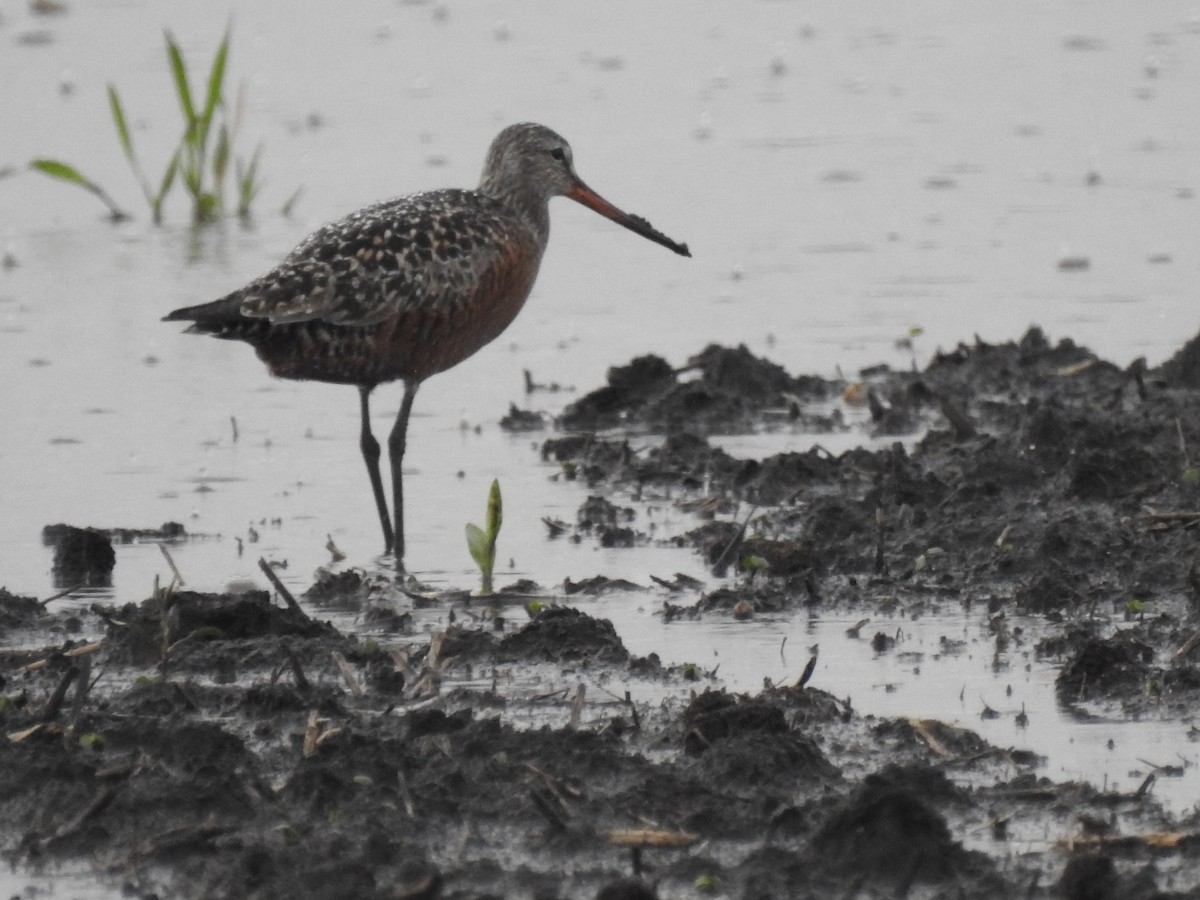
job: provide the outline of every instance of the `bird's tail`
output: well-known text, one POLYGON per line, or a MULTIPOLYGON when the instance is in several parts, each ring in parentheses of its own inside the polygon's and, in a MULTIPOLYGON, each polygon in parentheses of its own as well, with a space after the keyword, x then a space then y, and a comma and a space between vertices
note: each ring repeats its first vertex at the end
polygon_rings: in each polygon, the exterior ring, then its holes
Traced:
POLYGON ((256 323, 242 315, 240 309, 241 303, 239 297, 231 296, 222 299, 194 306, 177 309, 165 315, 161 321, 188 321, 193 324, 185 331, 192 333, 208 334, 213 336, 234 339, 245 338, 248 327, 256 323))

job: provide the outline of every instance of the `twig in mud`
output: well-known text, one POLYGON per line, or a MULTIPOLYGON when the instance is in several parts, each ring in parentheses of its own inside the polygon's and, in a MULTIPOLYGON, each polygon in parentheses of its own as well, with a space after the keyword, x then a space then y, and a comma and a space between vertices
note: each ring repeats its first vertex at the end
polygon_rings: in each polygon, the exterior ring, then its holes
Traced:
POLYGON ((1171 660, 1177 661, 1185 657, 1200 644, 1200 632, 1195 632, 1173 655, 1171 660))
POLYGON ((1180 522, 1190 524, 1200 519, 1200 511, 1186 511, 1160 512, 1150 507, 1146 506, 1143 513, 1134 517, 1134 521, 1139 524, 1167 523, 1180 522))
POLYGON ((1125 371, 1126 376, 1132 379, 1135 383, 1136 390, 1140 401, 1144 402, 1148 399, 1148 394, 1145 382, 1145 375, 1148 369, 1146 357, 1142 356, 1137 358, 1129 365, 1125 371))
POLYGON ((577 687, 577 689, 571 705, 571 710, 568 725, 569 729, 574 730, 578 728, 579 724, 586 700, 586 684, 580 683, 577 687))
POLYGON ((977 432, 974 424, 966 414, 955 404, 950 399, 939 395, 938 400, 941 411, 951 425, 957 440, 961 441, 976 436, 977 432))
POLYGON ((142 857, 156 856, 166 851, 172 851, 195 844, 207 842, 216 837, 234 830, 232 826, 218 824, 214 819, 210 818, 199 824, 179 827, 163 832, 148 842, 137 847, 132 855, 142 857))
POLYGON ((287 659, 292 672, 296 687, 299 691, 306 691, 310 689, 310 684, 293 649, 289 646, 285 645, 283 651, 287 659))
POLYGON ((885 524, 886 519, 883 507, 876 508, 875 516, 877 539, 874 570, 876 575, 882 575, 886 574, 886 564, 884 555, 885 547, 885 537, 886 533, 885 524))
POLYGON ((72 586, 62 590, 38 602, 40 606, 45 607, 52 602, 63 597, 68 596, 86 585, 86 582, 81 582, 72 586))
POLYGON ((626 690, 624 694, 625 702, 629 707, 635 731, 640 731, 640 719, 635 705, 632 700, 630 691, 626 690))
MULTIPOLYGON (((104 647, 104 641, 98 641, 93 643, 79 646, 62 652, 62 656, 69 658, 74 658, 97 652, 104 647)), ((20 673, 27 673, 43 669, 51 662, 50 657, 27 664, 16 669, 20 673)))
POLYGON ((164 682, 168 677, 168 664, 172 645, 171 636, 170 619, 168 615, 174 588, 174 581, 168 584, 166 588, 160 588, 159 575, 155 574, 152 596, 158 609, 159 621, 159 660, 158 667, 164 682))
POLYGON ((314 709, 310 711, 306 724, 302 747, 302 754, 304 758, 309 758, 316 754, 317 747, 317 743, 320 736, 320 719, 318 710, 314 709))
POLYGON ((355 673, 347 661, 344 655, 338 650, 332 650, 331 655, 352 695, 357 698, 363 696, 363 689, 359 683, 355 673))
POLYGON ((550 700, 556 700, 565 699, 568 693, 569 689, 563 688, 549 692, 530 696, 530 702, 535 703, 539 703, 550 700))
POLYGON ((260 557, 258 563, 260 568, 287 604, 289 608, 307 618, 307 616, 291 593, 281 581, 264 557, 260 557))
POLYGON ((326 550, 331 554, 331 561, 334 563, 340 562, 346 559, 346 554, 336 546, 331 535, 327 533, 327 543, 325 546, 326 550))
POLYGON ((186 583, 164 543, 159 543, 158 546, 162 554, 166 560, 173 574, 177 586, 182 587, 186 583))
POLYGON ((731 558, 735 555, 737 550, 742 544, 749 523, 758 510, 759 505, 755 504, 739 528, 735 535, 723 550, 712 567, 713 574, 717 577, 723 577, 731 558))
POLYGON ((1095 366, 1098 361, 1094 358, 1089 358, 1080 362, 1059 368, 1054 374, 1059 377, 1074 377, 1086 372, 1095 366))
POLYGON ((91 667, 91 656, 81 656, 76 666, 78 671, 78 681, 72 702, 70 717, 71 726, 75 727, 78 723, 88 695, 94 684, 90 679, 91 667))
POLYGON ((312 756, 324 745, 340 735, 345 729, 338 727, 321 729, 320 725, 329 719, 322 719, 317 713, 317 709, 313 709, 308 715, 308 720, 305 725, 304 736, 304 751, 305 758, 312 756))
POLYGON ((417 672, 412 666, 406 649, 399 647, 392 647, 389 654, 397 670, 401 672, 407 680, 416 680, 417 676, 417 672))
POLYGON ((812 676, 818 661, 819 653, 819 644, 814 644, 810 649, 812 654, 796 684, 796 688, 803 689, 812 676))
POLYGON ((39 717, 44 722, 50 722, 57 718, 69 686, 79 674, 79 667, 72 665, 63 675, 39 717))
POLYGON ((1166 765, 1157 764, 1138 756, 1137 761, 1150 768, 1154 774, 1166 777, 1182 777, 1187 764, 1185 760, 1184 766, 1166 765))
POLYGON ((932 733, 931 726, 936 725, 944 727, 949 727, 936 720, 909 718, 908 724, 922 741, 938 756, 947 757, 952 756, 951 752, 940 739, 932 733))
POLYGON ((584 796, 582 791, 565 784, 558 779, 531 763, 526 762, 522 764, 530 771, 539 777, 547 789, 552 793, 564 810, 570 811, 570 800, 567 795, 574 799, 584 796))
POLYGON ((648 847, 685 847, 694 845, 700 841, 700 836, 689 832, 652 829, 618 829, 602 832, 601 836, 612 845, 619 846, 648 847))
POLYGON ((1156 776, 1153 772, 1148 774, 1133 794, 1133 799, 1141 799, 1146 795, 1157 780, 1156 776))
POLYGON ((397 772, 398 787, 405 811, 409 818, 416 818, 415 804, 404 772, 401 767, 397 772))
POLYGON ((1194 841, 1199 833, 1194 831, 1175 831, 1173 832, 1156 832, 1140 834, 1094 835, 1083 837, 1071 837, 1053 842, 1055 846, 1071 850, 1086 848, 1174 849, 1186 842, 1194 841))
POLYGON ((116 789, 108 785, 99 790, 90 804, 79 812, 73 819, 66 823, 53 834, 44 838, 38 842, 39 848, 46 849, 54 843, 72 835, 77 832, 91 819, 98 815, 109 805, 116 795, 116 789))
POLYGON ((232 443, 236 444, 238 443, 239 435, 238 426, 236 416, 231 415, 230 418, 232 433, 232 443))
POLYGON ((1183 431, 1181 421, 1179 417, 1175 417, 1175 423, 1176 431, 1179 443, 1180 452, 1183 459, 1182 470, 1185 472, 1192 467, 1190 457, 1187 448, 1186 440, 1183 431))
POLYGON ((535 807, 557 831, 564 832, 568 830, 568 824, 565 818, 555 809, 553 805, 543 792, 534 788, 529 791, 529 795, 535 807))
POLYGON ((1008 543, 1012 530, 1012 524, 1007 524, 995 541, 995 547, 1000 550, 1003 550, 1008 543))

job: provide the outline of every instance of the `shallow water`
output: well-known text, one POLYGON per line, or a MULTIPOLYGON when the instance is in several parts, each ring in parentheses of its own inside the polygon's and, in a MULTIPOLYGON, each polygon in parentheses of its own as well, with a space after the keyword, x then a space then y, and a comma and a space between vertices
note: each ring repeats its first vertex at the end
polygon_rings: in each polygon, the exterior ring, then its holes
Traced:
MULTIPOLYGON (((531 436, 504 435, 495 423, 510 402, 555 413, 575 395, 601 384, 606 367, 652 351, 678 365, 708 342, 743 343, 794 371, 831 375, 881 361, 907 367, 913 358, 893 343, 917 325, 916 360, 960 340, 1016 338, 1033 321, 1122 365, 1143 354, 1155 365, 1200 328, 1196 109, 1200 107, 1200 9, 1193 2, 1019 3, 971 9, 950 1, 738 4, 364 3, 349 17, 332 4, 267 2, 226 6, 135 2, 72 5, 64 16, 34 18, 23 3, 0 6, 0 169, 46 154, 74 161, 140 217, 114 228, 89 196, 25 171, 0 181, 0 251, 16 264, 0 273, 0 586, 47 597, 51 557, 38 538, 45 523, 149 528, 174 519, 208 538, 171 551, 191 588, 216 589, 233 577, 258 578, 257 557, 288 561, 281 575, 294 589, 307 586, 330 534, 352 565, 372 566, 381 542, 357 447, 357 403, 352 389, 272 381, 247 347, 183 335, 158 319, 172 308, 217 297, 271 266, 312 228, 363 203, 407 191, 475 183, 487 143, 504 123, 542 120, 572 140, 580 173, 598 191, 691 246, 695 259, 680 259, 563 200, 554 202, 554 236, 530 305, 502 339, 420 391, 406 463, 410 562, 430 583, 464 588, 475 581, 461 529, 482 518, 488 483, 499 477, 506 500, 500 579, 528 576, 545 585, 601 573, 646 584, 648 574, 708 577, 692 554, 661 548, 610 551, 546 539, 543 516, 572 520, 586 488, 554 481, 531 436), (266 183, 254 222, 193 233, 179 204, 157 230, 147 222, 107 121, 104 83, 119 84, 144 158, 161 161, 176 136, 176 112, 160 43, 169 26, 199 69, 233 14, 232 77, 247 87, 243 148, 263 139, 266 183), (522 370, 578 390, 524 395, 522 370), (306 190, 293 219, 276 212, 299 184, 306 190), (1062 258, 1087 258, 1088 269, 1060 270, 1062 258)), ((839 665, 864 665, 870 680, 852 698, 861 711, 971 718, 980 694, 999 710, 1025 701, 1034 726, 1016 733, 1009 717, 970 725, 991 739, 1052 756, 1048 775, 1106 772, 1129 788, 1128 758, 1081 753, 1117 734, 1116 745, 1195 757, 1180 728, 1069 723, 1055 711, 1049 668, 1033 664, 1007 699, 984 657, 940 659, 915 677, 820 635, 825 687, 849 677, 839 665)), ((721 675, 745 690, 802 665, 815 624, 657 625, 650 612, 603 603, 633 652, 697 661, 715 641, 725 646, 721 675), (762 652, 787 634, 790 664, 762 672, 762 652)), ((121 548, 112 598, 140 600, 169 569, 154 546, 121 548)), ((811 437, 785 432, 727 439, 728 450, 748 456, 804 447, 811 437)), ((691 527, 691 519, 663 504, 646 514, 662 535, 691 527)), ((376 392, 376 431, 387 432, 400 390, 376 392)), ((969 634, 979 625, 950 619, 934 627, 969 634)))

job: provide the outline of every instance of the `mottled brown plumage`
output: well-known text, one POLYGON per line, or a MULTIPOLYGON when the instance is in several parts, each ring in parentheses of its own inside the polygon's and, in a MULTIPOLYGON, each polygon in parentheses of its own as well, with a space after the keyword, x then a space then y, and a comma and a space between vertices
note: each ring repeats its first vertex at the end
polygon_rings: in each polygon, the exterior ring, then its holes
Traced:
POLYGON ((528 123, 504 128, 489 148, 479 189, 430 191, 368 206, 318 230, 295 248, 277 268, 219 300, 173 311, 164 319, 192 321, 189 331, 250 343, 275 376, 358 385, 362 418, 361 443, 387 546, 401 563, 404 553, 401 468, 409 412, 417 387, 425 379, 459 363, 499 335, 518 314, 533 286, 549 234, 549 199, 566 195, 629 229, 680 254, 690 255, 687 246, 673 242, 640 218, 622 212, 589 189, 575 174, 569 144, 548 128, 528 123), (394 380, 405 382, 405 396, 389 441, 393 486, 394 529, 389 517, 378 464, 380 449, 369 428, 369 394, 377 384, 394 380))

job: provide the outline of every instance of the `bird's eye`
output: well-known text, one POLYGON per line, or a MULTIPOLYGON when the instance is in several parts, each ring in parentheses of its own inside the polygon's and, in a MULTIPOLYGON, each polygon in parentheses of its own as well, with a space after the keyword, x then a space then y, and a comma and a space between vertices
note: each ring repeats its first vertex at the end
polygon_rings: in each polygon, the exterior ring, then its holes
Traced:
POLYGON ((565 160, 565 154, 564 150, 560 147, 556 147, 550 151, 550 155, 556 160, 561 161, 565 160))

